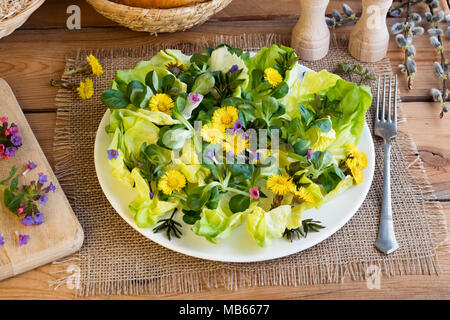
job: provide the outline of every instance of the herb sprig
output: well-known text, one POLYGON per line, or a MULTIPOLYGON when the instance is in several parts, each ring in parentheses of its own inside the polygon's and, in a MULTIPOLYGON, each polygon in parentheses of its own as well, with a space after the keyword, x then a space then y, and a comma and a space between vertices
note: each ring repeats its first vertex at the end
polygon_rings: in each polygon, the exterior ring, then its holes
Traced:
POLYGON ((360 77, 358 84, 359 85, 361 84, 363 80, 368 80, 366 81, 375 80, 375 75, 367 69, 363 69, 363 67, 359 65, 355 65, 344 62, 341 62, 338 66, 333 72, 339 74, 345 74, 349 77, 350 81, 353 81, 352 76, 352 74, 360 77))
POLYGON ((177 211, 177 209, 175 209, 169 218, 163 219, 162 218, 159 222, 160 224, 156 226, 153 230, 154 233, 163 232, 165 231, 167 236, 168 240, 171 240, 171 235, 173 234, 176 238, 180 238, 182 234, 181 230, 182 226, 181 224, 174 220, 174 217, 177 211))
POLYGON ((317 232, 321 231, 318 229, 322 229, 326 227, 322 225, 320 221, 316 221, 312 219, 306 219, 302 221, 302 226, 299 227, 295 229, 286 229, 283 234, 283 237, 292 242, 293 240, 307 237, 308 233, 313 232, 317 232))

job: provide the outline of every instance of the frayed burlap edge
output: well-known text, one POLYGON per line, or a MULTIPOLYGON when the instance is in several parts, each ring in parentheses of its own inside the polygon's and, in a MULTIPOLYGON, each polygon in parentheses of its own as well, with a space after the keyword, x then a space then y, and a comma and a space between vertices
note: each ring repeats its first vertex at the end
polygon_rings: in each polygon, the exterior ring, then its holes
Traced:
MULTIPOLYGON (((433 242, 432 254, 403 260, 370 261, 344 264, 289 267, 282 268, 278 267, 258 272, 249 272, 223 269, 199 273, 179 274, 153 279, 106 282, 91 282, 87 279, 76 292, 77 296, 82 296, 122 294, 126 295, 184 293, 197 292, 207 288, 216 288, 223 287, 232 290, 250 286, 294 286, 338 283, 349 277, 353 280, 365 280, 368 276, 367 271, 369 266, 379 266, 387 277, 402 275, 435 275, 441 273, 438 258, 438 248, 441 252, 444 246, 448 246, 446 221, 441 204, 438 202, 432 186, 429 181, 422 161, 419 156, 415 142, 407 132, 400 131, 397 139, 404 162, 407 166, 410 180, 416 194, 428 200, 424 203, 423 211, 433 242)), ((88 53, 94 53, 98 58, 107 57, 150 57, 162 49, 175 47, 181 50, 188 46, 192 52, 200 52, 206 47, 213 47, 222 43, 252 51, 275 43, 289 45, 289 37, 275 34, 245 34, 237 36, 218 35, 215 39, 200 39, 196 42, 186 45, 182 43, 146 46, 138 48, 116 49, 108 49, 93 51, 80 50, 72 56, 67 58, 67 63, 72 64, 88 53)), ((76 203, 77 187, 71 167, 70 141, 67 126, 70 111, 69 102, 73 94, 64 89, 60 89, 56 97, 57 115, 54 145, 55 157, 55 172, 68 198, 72 203, 76 203)), ((366 64, 376 75, 392 74, 389 59, 385 59, 373 65, 366 64)), ((336 36, 332 37, 331 48, 341 46, 348 41, 347 37, 336 36)), ((400 103, 399 108, 400 123, 405 121, 400 103)))

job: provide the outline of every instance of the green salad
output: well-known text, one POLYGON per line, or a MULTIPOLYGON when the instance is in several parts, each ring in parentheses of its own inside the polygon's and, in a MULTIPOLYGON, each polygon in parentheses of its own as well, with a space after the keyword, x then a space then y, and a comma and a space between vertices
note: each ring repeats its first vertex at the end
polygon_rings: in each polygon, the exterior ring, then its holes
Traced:
POLYGON ((206 48, 204 53, 189 56, 178 50, 163 50, 148 61, 141 61, 132 70, 118 70, 110 88, 102 93, 102 103, 111 110, 109 125, 105 129, 111 139, 107 154, 113 177, 136 191, 136 198, 128 205, 139 227, 166 232, 167 236, 181 237, 186 232, 192 232, 214 243, 229 238, 235 228, 244 227, 260 247, 269 244, 272 239, 285 237, 291 240, 294 235, 306 236, 308 231, 318 231, 321 227, 320 222, 310 219, 302 220, 303 212, 312 208, 318 208, 348 188, 364 181, 363 170, 368 164, 367 156, 356 148, 364 126, 365 114, 372 102, 371 87, 356 85, 326 71, 302 73, 295 51, 291 48, 275 45, 263 48, 253 56, 237 48, 221 45, 214 49, 206 48))

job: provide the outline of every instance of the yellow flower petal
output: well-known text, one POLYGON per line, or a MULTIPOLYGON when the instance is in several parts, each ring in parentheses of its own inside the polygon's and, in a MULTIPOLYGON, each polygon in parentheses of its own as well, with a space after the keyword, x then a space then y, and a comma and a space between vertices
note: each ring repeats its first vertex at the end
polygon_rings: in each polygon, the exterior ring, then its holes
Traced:
POLYGON ((77 91, 81 99, 89 99, 93 96, 94 90, 93 85, 93 81, 90 79, 88 78, 84 81, 86 82, 80 82, 79 86, 77 89, 77 91))
POLYGON ((175 191, 179 191, 186 186, 186 179, 184 175, 182 174, 177 170, 170 170, 164 174, 158 184, 158 189, 162 191, 164 193, 168 195, 172 194, 175 191))
POLYGON ((104 71, 103 70, 103 69, 97 58, 91 54, 88 57, 87 55, 87 60, 89 63, 91 67, 92 71, 93 74, 97 76, 102 76, 104 71))
POLYGON ((215 110, 215 111, 212 117, 212 122, 214 126, 219 127, 225 130, 225 129, 232 128, 235 121, 238 120, 238 111, 235 107, 231 106, 226 106, 215 110))
POLYGON ((295 187, 289 177, 285 176, 277 175, 277 174, 269 177, 267 181, 267 188, 275 194, 280 195, 285 195, 291 192, 295 187))
POLYGON ((204 140, 213 144, 222 143, 223 139, 224 141, 225 131, 221 128, 216 127, 211 123, 207 124, 202 127, 201 134, 204 140))
POLYGON ((150 101, 149 102, 149 106, 152 111, 158 111, 163 112, 167 114, 172 115, 172 109, 174 106, 174 102, 170 96, 166 94, 162 94, 158 93, 151 97, 150 101))
POLYGON ((236 133, 238 134, 226 134, 226 140, 223 147, 226 153, 231 152, 235 155, 238 155, 245 151, 249 146, 249 139, 245 139, 243 138, 241 133, 236 133))
POLYGON ((264 71, 264 80, 268 82, 273 87, 275 87, 279 85, 283 80, 281 75, 276 69, 272 68, 266 68, 264 71))
POLYGON ((170 72, 176 75, 176 76, 186 71, 186 66, 184 63, 177 61, 173 60, 164 64, 164 68, 170 72))
POLYGON ((368 159, 366 155, 362 152, 358 150, 354 144, 349 144, 346 148, 347 154, 346 165, 350 170, 355 181, 355 184, 360 184, 364 178, 363 169, 367 167, 368 163, 368 159))

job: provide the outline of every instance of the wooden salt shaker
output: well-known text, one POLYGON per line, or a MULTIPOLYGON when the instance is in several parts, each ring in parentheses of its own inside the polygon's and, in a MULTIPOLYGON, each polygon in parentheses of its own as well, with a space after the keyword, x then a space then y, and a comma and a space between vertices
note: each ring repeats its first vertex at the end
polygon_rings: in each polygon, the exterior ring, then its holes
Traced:
POLYGON ((291 41, 291 45, 295 50, 300 59, 308 61, 312 61, 321 59, 329 52, 330 32, 325 21, 325 12, 329 2, 329 0, 300 0, 301 8, 301 15, 299 20, 292 32, 291 41))
POLYGON ((389 9, 392 4, 393 0, 362 0, 363 14, 351 33, 349 43, 349 50, 352 56, 361 61, 366 62, 375 62, 384 58, 387 52, 389 40, 389 34, 386 22, 386 16, 389 9))

